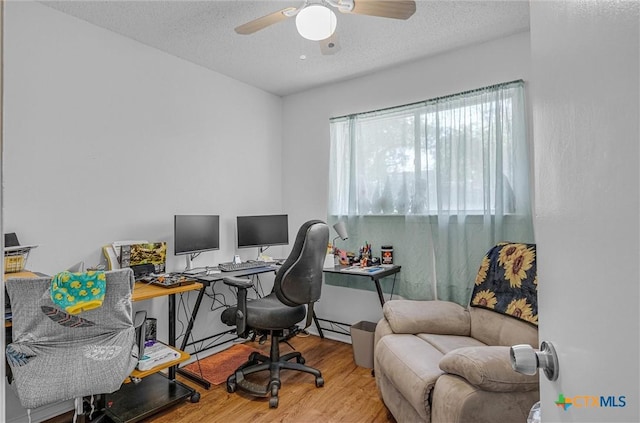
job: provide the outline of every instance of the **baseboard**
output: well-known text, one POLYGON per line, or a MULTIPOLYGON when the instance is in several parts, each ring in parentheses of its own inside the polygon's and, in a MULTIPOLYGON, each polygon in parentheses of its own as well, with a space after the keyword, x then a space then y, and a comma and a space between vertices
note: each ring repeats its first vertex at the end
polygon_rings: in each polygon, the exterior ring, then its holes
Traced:
MULTIPOLYGON (((323 333, 325 338, 333 340, 340 342, 351 344, 352 343, 350 335, 344 335, 333 332, 331 332, 324 330, 323 333)), ((314 326, 310 326, 307 330, 310 334, 316 336, 320 336, 317 330, 314 326)))

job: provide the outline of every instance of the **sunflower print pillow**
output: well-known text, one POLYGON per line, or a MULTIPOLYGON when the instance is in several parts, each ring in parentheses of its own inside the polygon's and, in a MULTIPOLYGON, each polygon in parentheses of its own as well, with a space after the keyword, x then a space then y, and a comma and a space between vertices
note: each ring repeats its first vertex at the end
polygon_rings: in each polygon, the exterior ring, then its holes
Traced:
POLYGON ((537 297, 537 279, 536 248, 535 244, 511 243, 500 243, 491 249, 482 260, 476 279, 470 306, 489 309, 527 322, 537 326, 538 322, 537 297))

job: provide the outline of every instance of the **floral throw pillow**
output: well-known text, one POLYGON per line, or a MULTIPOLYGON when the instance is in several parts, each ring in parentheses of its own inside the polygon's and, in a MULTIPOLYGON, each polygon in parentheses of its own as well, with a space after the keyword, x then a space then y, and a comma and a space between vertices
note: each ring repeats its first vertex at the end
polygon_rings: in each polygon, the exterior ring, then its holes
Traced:
POLYGON ((536 248, 535 244, 511 243, 499 243, 488 252, 483 259, 476 279, 470 306, 489 309, 533 324, 538 326, 537 291, 537 275, 536 248))

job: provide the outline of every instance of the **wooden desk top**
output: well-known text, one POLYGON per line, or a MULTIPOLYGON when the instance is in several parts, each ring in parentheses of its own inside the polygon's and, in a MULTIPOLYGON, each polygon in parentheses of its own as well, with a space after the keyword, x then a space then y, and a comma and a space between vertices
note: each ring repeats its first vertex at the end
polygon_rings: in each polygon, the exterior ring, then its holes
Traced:
POLYGON ((199 290, 203 288, 203 283, 194 283, 170 288, 166 288, 143 282, 136 282, 134 288, 132 295, 132 301, 141 301, 163 296, 196 290, 199 290))
POLYGON ((39 277, 39 275, 33 272, 29 271, 20 271, 22 272, 5 273, 4 275, 4 279, 5 281, 10 278, 34 278, 39 277))

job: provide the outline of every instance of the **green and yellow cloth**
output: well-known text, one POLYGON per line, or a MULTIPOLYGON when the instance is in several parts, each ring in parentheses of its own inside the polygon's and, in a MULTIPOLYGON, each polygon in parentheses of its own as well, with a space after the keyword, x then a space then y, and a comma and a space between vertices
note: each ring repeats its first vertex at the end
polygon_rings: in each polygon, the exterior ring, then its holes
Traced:
POLYGON ((104 271, 90 271, 79 273, 75 273, 64 271, 55 275, 52 279, 50 293, 52 301, 63 310, 70 314, 78 314, 82 312, 100 307, 104 299, 106 290, 106 279, 104 271))

